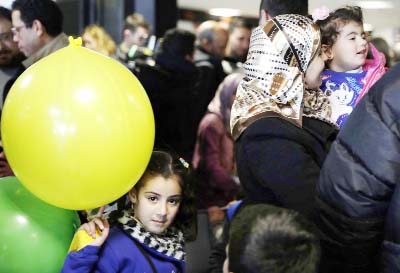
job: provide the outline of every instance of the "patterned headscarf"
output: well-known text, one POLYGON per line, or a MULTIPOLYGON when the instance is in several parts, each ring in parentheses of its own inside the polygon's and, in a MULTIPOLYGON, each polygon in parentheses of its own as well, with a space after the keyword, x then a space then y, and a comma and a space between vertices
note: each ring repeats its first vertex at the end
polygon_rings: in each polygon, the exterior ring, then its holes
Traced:
POLYGON ((244 130, 252 123, 262 117, 281 117, 301 127, 302 123, 303 107, 307 107, 307 116, 321 119, 325 121, 329 120, 330 112, 329 102, 319 91, 305 92, 304 79, 304 74, 309 64, 320 48, 320 31, 318 26, 305 16, 293 14, 278 15, 267 22, 264 27, 257 27, 252 33, 247 61, 244 65, 246 76, 239 85, 234 103, 232 107, 231 120, 232 135, 236 140, 244 130), (310 101, 305 104, 304 99, 310 101))

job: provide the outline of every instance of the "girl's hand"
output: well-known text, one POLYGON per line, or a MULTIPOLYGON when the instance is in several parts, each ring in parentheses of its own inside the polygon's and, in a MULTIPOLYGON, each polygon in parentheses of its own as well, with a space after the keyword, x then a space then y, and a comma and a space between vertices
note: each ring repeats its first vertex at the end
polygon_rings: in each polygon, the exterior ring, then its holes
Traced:
POLYGON ((79 229, 80 230, 84 230, 94 239, 93 241, 89 243, 89 245, 96 246, 100 246, 104 243, 108 236, 109 232, 109 224, 107 220, 105 219, 100 218, 96 217, 91 221, 82 225, 79 229))

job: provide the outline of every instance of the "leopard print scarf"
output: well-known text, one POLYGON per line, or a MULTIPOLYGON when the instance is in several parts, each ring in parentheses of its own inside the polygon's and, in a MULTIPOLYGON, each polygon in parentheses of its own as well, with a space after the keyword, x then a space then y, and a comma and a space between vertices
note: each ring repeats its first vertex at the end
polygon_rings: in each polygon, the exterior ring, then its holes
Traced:
POLYGON ((125 211, 123 216, 117 220, 118 221, 123 230, 128 234, 134 239, 145 245, 150 248, 164 255, 174 258, 178 260, 184 261, 185 257, 184 244, 184 240, 183 233, 179 231, 174 228, 170 228, 162 235, 153 234, 146 230, 143 226, 137 219, 133 217, 132 211, 125 211))

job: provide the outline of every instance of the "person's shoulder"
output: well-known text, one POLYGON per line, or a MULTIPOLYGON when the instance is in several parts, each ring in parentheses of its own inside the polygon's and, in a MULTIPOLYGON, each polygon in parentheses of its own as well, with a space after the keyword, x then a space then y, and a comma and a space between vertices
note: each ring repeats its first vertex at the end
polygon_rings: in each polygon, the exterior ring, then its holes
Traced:
POLYGON ((116 245, 118 248, 122 246, 127 247, 133 244, 131 240, 127 234, 122 231, 119 227, 115 226, 111 228, 108 237, 103 246, 105 248, 109 247, 114 248, 115 248, 116 245))
POLYGON ((400 101, 400 93, 397 91, 400 87, 400 64, 393 67, 379 80, 373 85, 368 93, 371 99, 376 102, 377 105, 382 106, 391 105, 395 108, 392 109, 398 109, 397 105, 400 101), (385 101, 384 105, 382 105, 382 101, 385 101))
MULTIPOLYGON (((109 235, 102 247, 102 252, 108 253, 112 252, 115 257, 117 257, 122 258, 127 256, 127 253, 135 253, 137 247, 132 238, 121 229, 122 228, 116 227, 111 227, 109 235)), ((129 257, 132 254, 128 254, 129 257)))
POLYGON ((112 240, 121 240, 126 239, 127 235, 123 232, 121 228, 117 226, 112 226, 114 227, 111 227, 107 241, 112 240))
MULTIPOLYGON (((98 264, 99 268, 106 269, 110 269, 115 270, 115 273, 117 269, 122 270, 117 272, 137 272, 133 270, 138 266, 138 258, 142 262, 140 257, 141 253, 133 242, 128 235, 123 232, 119 227, 112 227, 109 234, 108 238, 102 246, 100 251, 100 255, 98 264)), ((112 272, 107 270, 106 270, 106 272, 112 272)))
POLYGON ((201 122, 202 122, 202 127, 207 130, 214 130, 220 133, 224 131, 225 130, 224 127, 222 119, 220 115, 216 113, 207 111, 204 116, 201 122))

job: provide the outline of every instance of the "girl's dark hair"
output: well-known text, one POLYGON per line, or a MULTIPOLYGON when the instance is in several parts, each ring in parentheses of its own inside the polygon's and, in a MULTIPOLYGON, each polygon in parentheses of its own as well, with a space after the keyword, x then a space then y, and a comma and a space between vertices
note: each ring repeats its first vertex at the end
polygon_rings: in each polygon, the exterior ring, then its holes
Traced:
MULTIPOLYGON (((179 210, 173 223, 172 226, 182 231, 187 242, 195 239, 197 232, 197 212, 195 202, 193 184, 193 176, 189 164, 181 158, 165 151, 153 151, 147 167, 144 173, 134 187, 138 193, 148 179, 143 179, 144 177, 155 176, 161 176, 164 178, 169 178, 176 176, 181 187, 182 191, 182 198, 179 210)), ((110 216, 110 223, 115 224, 125 208, 126 210, 131 204, 126 205, 126 194, 118 200, 118 212, 110 216)))
POLYGON ((345 7, 337 9, 329 14, 327 18, 323 20, 317 20, 316 23, 320 26, 321 32, 321 44, 325 44, 329 46, 333 45, 337 39, 337 37, 340 32, 341 27, 351 21, 358 22, 356 23, 363 24, 363 18, 362 9, 357 6, 345 6, 345 7))
POLYGON ((189 165, 183 158, 176 156, 164 151, 154 151, 145 172, 139 182, 135 185, 135 189, 139 192, 140 188, 144 186, 145 179, 141 179, 145 176, 161 176, 165 178, 170 178, 173 176, 177 176, 179 180, 179 183, 182 189, 182 199, 178 213, 172 225, 182 231, 188 240, 189 234, 193 233, 193 223, 196 227, 196 210, 193 185, 192 173, 189 165))

